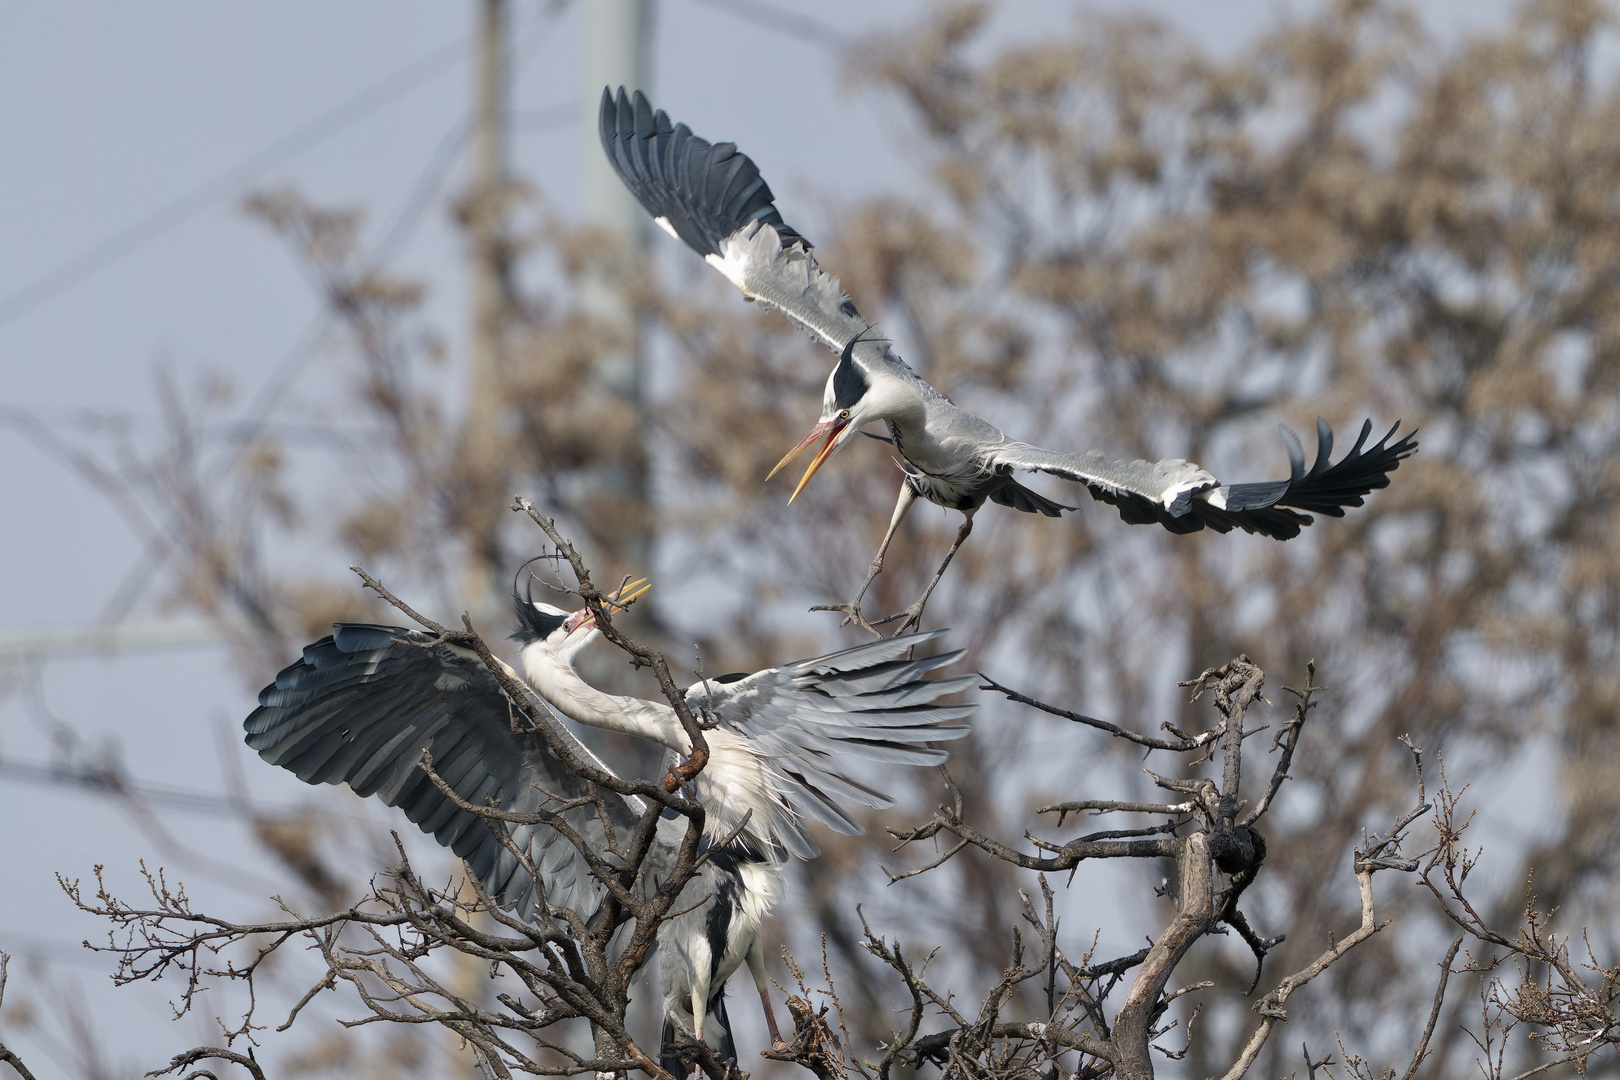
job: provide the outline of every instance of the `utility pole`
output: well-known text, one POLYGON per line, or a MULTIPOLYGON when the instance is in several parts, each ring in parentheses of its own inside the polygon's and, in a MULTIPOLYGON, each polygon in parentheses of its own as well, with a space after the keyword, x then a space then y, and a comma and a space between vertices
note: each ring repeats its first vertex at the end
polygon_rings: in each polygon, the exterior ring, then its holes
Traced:
MULTIPOLYGON (((644 248, 644 210, 612 170, 601 149, 598 132, 598 107, 603 87, 646 90, 650 69, 651 33, 651 0, 593 0, 587 7, 585 70, 585 143, 582 154, 586 222, 613 234, 633 253, 644 248)), ((632 385, 626 372, 625 387, 632 385)))
MULTIPOLYGON (((592 0, 586 6, 583 169, 585 224, 607 234, 629 266, 645 250, 646 214, 613 172, 599 145, 597 112, 603 86, 646 89, 650 72, 652 0, 592 0)), ((624 300, 623 289, 600 270, 593 270, 583 284, 582 301, 586 314, 613 327, 624 344, 599 356, 594 373, 598 386, 619 399, 627 410, 639 415, 644 403, 644 353, 634 315, 624 300)), ((605 497, 641 510, 615 540, 618 573, 651 573, 652 515, 647 450, 639 435, 614 458, 594 465, 591 488, 605 497)))
POLYGON ((498 541, 505 491, 499 428, 503 347, 507 329, 507 284, 508 262, 505 204, 508 192, 506 137, 507 115, 507 44, 508 0, 477 0, 476 122, 472 150, 472 181, 463 206, 471 243, 470 262, 471 331, 469 344, 467 421, 463 449, 464 474, 473 480, 467 491, 467 560, 464 591, 468 610, 487 618, 499 608, 500 549, 498 541))
MULTIPOLYGON (((509 0, 476 0, 475 124, 471 152, 471 182, 461 208, 469 239, 470 331, 468 349, 466 422, 459 465, 464 482, 461 511, 466 547, 462 589, 467 610, 485 633, 499 624, 501 606, 500 532, 510 491, 501 459, 501 384, 508 324, 508 248, 506 230, 506 202, 509 195, 506 152, 509 0)), ((450 984, 460 997, 481 1007, 489 1004, 492 993, 487 967, 468 955, 455 956, 450 984)), ((456 1037, 449 1055, 453 1080, 480 1080, 486 1074, 475 1052, 456 1037)), ((460 900, 473 900, 472 886, 462 883, 460 900)), ((473 923, 489 928, 489 916, 480 916, 473 923)))
MULTIPOLYGON (((599 142, 598 110, 603 87, 649 90, 654 0, 587 0, 581 160, 586 225, 606 235, 629 268, 646 249, 645 211, 609 166, 599 142)), ((613 543, 617 573, 652 574, 653 509, 647 450, 641 425, 614 457, 594 463, 589 480, 593 492, 637 511, 625 517, 613 543)), ((601 389, 614 396, 629 414, 641 417, 645 403, 644 351, 640 331, 623 289, 600 268, 593 268, 582 283, 581 303, 586 315, 613 328, 622 344, 597 356, 593 377, 601 389)), ((626 1018, 628 1028, 657 1044, 659 995, 650 964, 640 975, 626 1018)), ((591 672, 593 678, 610 683, 623 679, 623 663, 615 665, 604 653, 582 657, 583 666, 610 665, 591 672)), ((644 631, 647 623, 644 603, 626 613, 631 631, 644 631)), ((592 1029, 597 1054, 611 1057, 615 1051, 600 1029, 592 1029)))

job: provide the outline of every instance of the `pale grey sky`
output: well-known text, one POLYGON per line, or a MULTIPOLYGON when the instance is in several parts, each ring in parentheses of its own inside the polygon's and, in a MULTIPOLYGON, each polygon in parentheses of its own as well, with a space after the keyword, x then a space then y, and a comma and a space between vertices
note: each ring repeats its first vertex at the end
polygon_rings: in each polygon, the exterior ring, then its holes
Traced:
MULTIPOLYGON (((315 294, 276 241, 239 211, 241 196, 257 187, 294 183, 316 201, 367 206, 374 230, 395 215, 468 105, 471 4, 430 0, 287 0, 255 5, 172 0, 160 3, 0 4, 0 129, 5 138, 0 225, 0 407, 21 406, 56 424, 90 410, 154 419, 153 366, 169 364, 183 384, 217 371, 250 397, 303 336, 318 311, 315 294), (415 83, 350 124, 242 175, 233 171, 343 102, 426 57, 415 83), (47 299, 18 307, 18 292, 197 191, 165 226, 96 273, 79 273, 47 299)), ((920 181, 903 112, 895 101, 848 85, 840 56, 693 0, 660 0, 653 82, 655 101, 708 137, 743 141, 800 227, 818 232, 828 206, 920 181)), ((46 709, 145 780, 223 792, 220 744, 239 756, 250 788, 261 799, 295 804, 310 790, 239 752, 238 723, 254 702, 217 648, 52 660, 41 669, 42 698, 0 697, 0 758, 47 760, 46 709)), ((139 544, 105 500, 10 429, 0 428, 0 635, 89 624, 134 562, 139 544)), ((73 790, 35 786, 0 774, 0 948, 19 955, 3 1025, 34 979, 26 957, 52 956, 97 928, 67 907, 52 874, 86 875, 96 862, 127 887, 143 854, 173 865, 118 807, 73 790)), ((536 31, 537 0, 518 0, 514 164, 563 215, 579 206, 578 160, 589 144, 581 123, 523 124, 582 97, 580 3, 536 31)), ((141 988, 113 993, 102 969, 60 962, 52 970, 76 983, 115 1059, 145 1072, 204 1032, 170 1030, 163 993, 141 988)), ((430 283, 433 319, 458 345, 463 333, 461 252, 440 196, 428 208, 393 265, 430 283)), ((1232 51, 1293 9, 1283 2, 1159 0, 1148 6, 1215 50, 1232 51)), ((160 810, 161 823, 189 849, 226 855, 252 872, 273 873, 234 818, 160 810)), ((797 7, 855 37, 911 19, 927 4, 820 0, 797 7)), ((1003 5, 996 33, 1021 38, 1070 19, 1073 4, 1022 1, 1003 5)), ((1430 17, 1448 34, 1501 17, 1506 2, 1431 4, 1430 17)), ((40 1077, 64 1075, 67 1051, 45 1036, 5 1029, 40 1077)), ((197 899, 262 914, 263 900, 185 871, 197 899)), ((294 387, 295 400, 314 399, 332 377, 317 354, 294 387)), ((443 190, 460 189, 459 166, 443 190)))

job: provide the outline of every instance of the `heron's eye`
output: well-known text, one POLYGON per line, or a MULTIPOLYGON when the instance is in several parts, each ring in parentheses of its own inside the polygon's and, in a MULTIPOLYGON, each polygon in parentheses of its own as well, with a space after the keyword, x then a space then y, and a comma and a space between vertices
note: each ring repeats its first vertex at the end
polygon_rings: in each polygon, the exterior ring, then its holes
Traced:
POLYGON ((848 409, 844 409, 839 414, 839 419, 844 420, 850 419, 851 415, 851 411, 848 409))

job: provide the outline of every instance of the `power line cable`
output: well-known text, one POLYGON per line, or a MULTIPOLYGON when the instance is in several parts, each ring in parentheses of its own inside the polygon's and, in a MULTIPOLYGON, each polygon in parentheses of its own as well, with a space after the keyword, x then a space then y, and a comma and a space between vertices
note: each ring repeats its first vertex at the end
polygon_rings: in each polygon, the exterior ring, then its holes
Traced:
POLYGON ((42 765, 0 758, 0 775, 31 783, 74 788, 114 799, 134 798, 148 805, 216 817, 222 815, 250 820, 262 817, 286 817, 296 812, 290 808, 249 807, 240 800, 179 787, 131 781, 117 770, 82 767, 42 765))
MULTIPOLYGON (((206 184, 22 290, 0 300, 0 325, 21 311, 70 286, 67 271, 94 273, 96 259, 124 254, 181 221, 226 187, 233 187, 282 154, 296 151, 347 127, 415 79, 432 74, 467 47, 465 39, 452 47, 430 54, 269 147, 240 166, 206 184)), ((235 447, 210 469, 206 480, 213 482, 238 463, 296 381, 335 318, 324 305, 270 372, 237 422, 241 433, 235 447)), ((364 263, 363 275, 376 272, 408 242, 453 167, 457 153, 471 133, 475 112, 469 109, 441 138, 410 192, 364 263)), ((128 615, 154 578, 154 570, 168 558, 168 547, 160 538, 148 542, 110 595, 97 620, 102 625, 119 623, 128 615)), ((537 14, 526 41, 520 43, 517 67, 533 58, 572 0, 549 0, 537 14)), ((561 114, 561 108, 538 111, 535 127, 547 126, 561 114)))
POLYGON ((577 99, 573 99, 557 105, 541 109, 511 111, 508 115, 509 128, 515 131, 520 130, 526 133, 542 133, 579 123, 582 103, 577 99))
POLYGON ((92 967, 103 971, 112 964, 104 955, 88 950, 83 943, 43 937, 11 930, 0 931, 0 951, 17 958, 28 959, 46 959, 92 967))
MULTIPOLYGON (((473 130, 477 110, 469 109, 442 137, 419 174, 419 178, 364 263, 361 277, 378 272, 404 246, 419 225, 434 196, 440 191, 458 154, 473 130)), ((279 365, 250 403, 240 421, 246 429, 265 423, 284 397, 331 319, 330 312, 323 309, 304 337, 279 365)), ((516 67, 532 59, 572 0, 551 0, 536 17, 529 40, 520 44, 523 53, 516 67)), ((224 468, 234 466, 244 449, 229 457, 224 468)))
POLYGON ((689 0, 694 3, 722 12, 771 32, 825 49, 841 52, 849 48, 854 38, 815 18, 755 0, 689 0))
MULTIPOLYGON (((425 211, 447 178, 458 153, 472 132, 477 109, 469 109, 441 138, 408 195, 364 263, 361 278, 379 271, 406 243, 424 218, 425 211)), ((318 340, 332 320, 330 311, 323 308, 294 349, 283 359, 249 405, 240 421, 245 432, 264 424, 288 392, 318 340)), ((536 18, 529 40, 520 44, 524 51, 517 67, 533 57, 572 0, 551 0, 536 18)), ((209 476, 212 481, 239 461, 251 440, 244 438, 237 451, 209 476)))
MULTIPOLYGON (((472 131, 477 109, 471 107, 441 138, 408 195, 364 264, 362 275, 377 272, 403 245, 421 222, 428 206, 447 178, 459 151, 472 131)), ((252 432, 267 422, 300 375, 318 343, 335 320, 330 308, 323 305, 293 346, 277 364, 250 402, 239 421, 245 434, 240 443, 209 470, 207 482, 215 482, 239 462, 253 442, 252 432)), ((150 543, 137 557, 102 610, 98 623, 117 623, 127 616, 155 577, 155 569, 168 558, 168 547, 150 543)), ((536 16, 527 40, 519 43, 515 71, 535 56, 573 0, 550 0, 536 16)), ((502 64, 512 64, 509 53, 502 64)))
POLYGON ((263 170, 333 136, 398 99, 400 93, 444 71, 465 55, 467 44, 465 38, 417 60, 266 147, 234 167, 210 179, 0 299, 0 326, 5 324, 133 252, 183 222, 224 195, 230 194, 263 170))

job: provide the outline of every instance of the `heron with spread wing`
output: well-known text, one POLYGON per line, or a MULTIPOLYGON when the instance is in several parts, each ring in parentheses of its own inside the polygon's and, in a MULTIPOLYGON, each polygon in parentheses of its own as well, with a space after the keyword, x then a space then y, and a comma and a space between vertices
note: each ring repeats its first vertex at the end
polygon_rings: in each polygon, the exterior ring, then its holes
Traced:
MULTIPOLYGON (((686 701, 704 724, 709 761, 690 783, 692 797, 706 807, 705 827, 716 840, 732 836, 760 859, 745 866, 736 904, 726 910, 732 922, 707 918, 708 935, 678 934, 681 963, 673 964, 661 943, 661 979, 666 1017, 696 1031, 722 997, 725 980, 745 961, 758 991, 774 1047, 783 1049, 768 991, 760 932, 764 917, 779 891, 787 857, 814 858, 820 850, 805 826, 813 820, 847 836, 865 831, 845 806, 889 807, 894 799, 851 774, 852 762, 921 766, 943 764, 947 752, 929 744, 964 737, 971 704, 938 704, 938 699, 973 686, 973 675, 930 680, 926 675, 959 659, 961 651, 914 658, 914 649, 942 636, 939 631, 884 640, 751 673, 729 674, 699 681, 686 690, 686 701)), ((553 708, 579 723, 644 738, 666 746, 670 763, 689 757, 693 746, 669 703, 607 694, 584 682, 573 666, 578 655, 601 635, 588 608, 572 612, 535 601, 530 590, 514 598, 522 669, 528 682, 553 708)))
POLYGON ((691 247, 750 299, 777 309, 839 356, 826 382, 821 420, 770 472, 774 474, 810 447, 821 444, 788 501, 795 499, 819 469, 869 423, 881 422, 906 474, 886 533, 856 598, 828 608, 867 628, 902 619, 898 632, 920 625, 922 609, 972 528, 974 514, 987 501, 1054 518, 1071 509, 1017 482, 1014 473, 1043 472, 1080 484, 1095 498, 1115 506, 1127 524, 1158 524, 1174 533, 1242 530, 1281 540, 1292 538, 1318 514, 1339 517, 1371 491, 1388 486, 1388 474, 1416 449, 1415 431, 1395 439, 1399 424, 1370 446, 1371 421, 1365 422, 1351 451, 1332 463, 1332 430, 1319 419, 1317 457, 1310 467, 1295 435, 1283 432, 1291 467, 1288 480, 1228 485, 1191 461, 1118 461, 1096 450, 1060 453, 1015 440, 955 403, 916 374, 864 320, 835 278, 820 270, 809 241, 785 223, 757 166, 731 143, 711 144, 652 108, 641 91, 630 97, 622 87, 616 97, 605 88, 599 113, 601 142, 615 171, 662 228, 691 247), (859 607, 903 518, 919 498, 961 512, 965 518, 949 551, 917 603, 895 615, 868 623, 859 607))
MULTIPOLYGON (((588 924, 598 918, 607 893, 589 863, 612 864, 646 807, 642 800, 593 787, 563 764, 538 731, 520 730, 505 691, 473 650, 411 629, 340 623, 260 692, 260 706, 243 722, 249 747, 308 783, 340 784, 401 809, 410 820, 460 857, 495 902, 534 922, 567 909, 588 924), (433 772, 465 803, 524 813, 553 811, 576 841, 542 822, 499 827, 457 805, 426 772, 423 751, 431 755, 433 772), (501 843, 493 829, 505 827, 523 860, 501 843)), ((940 706, 935 700, 971 685, 972 676, 933 680, 922 677, 961 654, 912 660, 903 655, 938 633, 873 644, 756 673, 701 681, 687 692, 694 711, 716 725, 705 733, 711 756, 688 790, 705 808, 704 857, 657 933, 665 1013, 661 1062, 676 1075, 682 1071, 677 1031, 684 1028, 735 1061, 734 1044, 724 1006, 724 983, 745 961, 754 975, 774 1047, 784 1049, 767 990, 759 933, 779 893, 786 858, 819 853, 804 824, 815 819, 844 834, 863 831, 844 805, 890 806, 892 800, 848 773, 835 757, 921 765, 942 763, 947 755, 927 742, 962 737, 970 705, 940 706)), ((573 674, 572 659, 599 634, 588 612, 564 612, 513 593, 523 665, 534 686, 580 721, 650 739, 685 757, 693 748, 668 705, 601 694, 573 674)), ((674 866, 687 823, 668 810, 640 870, 642 887, 655 888, 674 866)), ((551 727, 579 758, 607 770, 560 722, 551 727)), ((611 603, 623 607, 641 593, 623 590, 611 603)))

